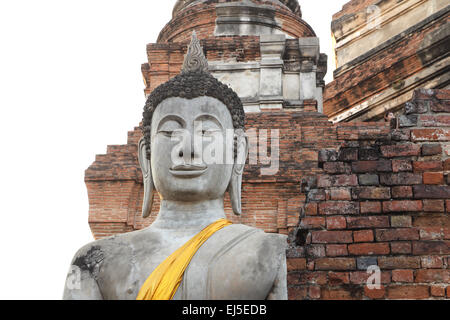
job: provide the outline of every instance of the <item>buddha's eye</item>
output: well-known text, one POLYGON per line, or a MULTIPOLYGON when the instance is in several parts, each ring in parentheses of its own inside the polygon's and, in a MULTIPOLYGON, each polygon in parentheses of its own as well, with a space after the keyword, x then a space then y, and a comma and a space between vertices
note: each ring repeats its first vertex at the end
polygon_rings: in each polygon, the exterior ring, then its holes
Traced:
POLYGON ((206 136, 206 137, 215 135, 216 134, 221 132, 221 130, 216 128, 212 128, 210 129, 203 129, 201 132, 202 136, 206 136))
POLYGON ((209 119, 202 119, 202 120, 196 123, 196 131, 198 135, 201 135, 206 137, 211 136, 213 136, 218 133, 222 132, 221 128, 216 122, 209 119))
POLYGON ((171 137, 177 134, 182 128, 180 123, 174 120, 168 120, 163 123, 162 123, 158 129, 158 133, 168 137, 171 137))

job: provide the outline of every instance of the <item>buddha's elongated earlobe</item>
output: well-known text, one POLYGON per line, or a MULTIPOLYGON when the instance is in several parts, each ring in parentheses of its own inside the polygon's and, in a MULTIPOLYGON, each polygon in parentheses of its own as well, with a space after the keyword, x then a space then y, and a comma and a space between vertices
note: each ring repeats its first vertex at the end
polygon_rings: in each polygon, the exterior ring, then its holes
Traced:
POLYGON ((231 178, 228 190, 233 211, 235 215, 242 215, 242 198, 241 200, 242 192, 242 177, 248 153, 248 138, 242 129, 237 129, 235 132, 235 136, 236 142, 235 146, 236 150, 236 155, 231 178))
POLYGON ((144 193, 142 210, 142 214, 145 219, 150 216, 153 203, 154 190, 154 186, 152 178, 150 161, 147 157, 147 154, 145 140, 146 139, 142 138, 139 142, 138 149, 138 157, 143 176, 144 188, 144 193))

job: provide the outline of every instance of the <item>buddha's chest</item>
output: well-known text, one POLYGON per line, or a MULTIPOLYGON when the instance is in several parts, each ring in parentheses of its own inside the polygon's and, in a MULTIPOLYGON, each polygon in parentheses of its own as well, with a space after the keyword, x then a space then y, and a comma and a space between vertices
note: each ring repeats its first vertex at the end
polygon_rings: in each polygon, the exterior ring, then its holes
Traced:
MULTIPOLYGON (((180 285, 173 299, 178 300, 256 300, 265 299, 273 284, 274 273, 261 265, 261 259, 264 255, 259 251, 252 248, 252 243, 245 238, 251 238, 253 231, 239 236, 219 234, 210 239, 200 247, 190 262, 184 274, 180 285)), ((103 264, 97 280, 104 298, 111 299, 135 300, 144 282, 157 267, 185 242, 181 242, 163 246, 157 243, 153 246, 140 247, 136 246, 125 246, 113 255, 117 258, 110 261, 105 260, 103 264)))
POLYGON ((161 245, 139 246, 128 245, 115 251, 113 255, 113 259, 105 259, 102 264, 97 280, 104 299, 111 300, 135 300, 142 286, 146 280, 157 267, 169 256, 180 247, 180 243, 173 244, 162 246, 161 245))

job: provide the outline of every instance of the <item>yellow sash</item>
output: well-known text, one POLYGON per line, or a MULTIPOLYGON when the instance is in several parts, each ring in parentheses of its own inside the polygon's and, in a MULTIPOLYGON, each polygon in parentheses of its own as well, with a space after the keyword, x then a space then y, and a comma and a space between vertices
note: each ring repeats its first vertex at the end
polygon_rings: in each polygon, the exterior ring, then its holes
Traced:
POLYGON ((204 229, 172 254, 157 267, 147 279, 141 288, 136 300, 171 300, 175 294, 182 280, 185 270, 195 254, 202 245, 217 231, 233 223, 225 219, 220 219, 204 229))

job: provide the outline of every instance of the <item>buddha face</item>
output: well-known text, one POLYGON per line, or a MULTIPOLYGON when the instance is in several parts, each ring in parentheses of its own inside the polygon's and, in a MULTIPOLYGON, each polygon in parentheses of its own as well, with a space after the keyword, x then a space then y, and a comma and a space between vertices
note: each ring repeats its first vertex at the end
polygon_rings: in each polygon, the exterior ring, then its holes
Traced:
POLYGON ((233 149, 233 124, 230 112, 224 104, 217 99, 204 96, 189 100, 176 97, 166 99, 161 102, 153 113, 151 129, 151 171, 154 185, 163 200, 187 201, 210 200, 217 199, 223 196, 230 182, 233 168, 233 149), (227 156, 232 161, 227 161, 227 156))

